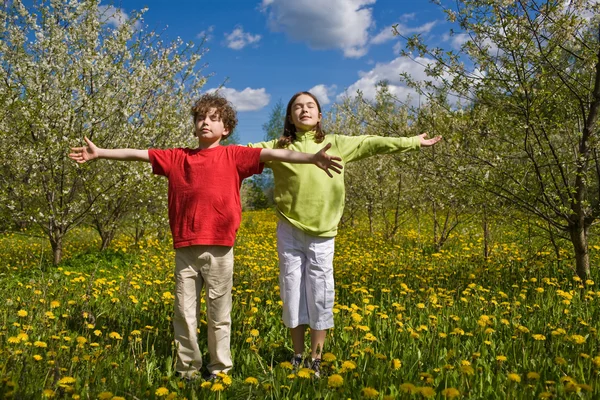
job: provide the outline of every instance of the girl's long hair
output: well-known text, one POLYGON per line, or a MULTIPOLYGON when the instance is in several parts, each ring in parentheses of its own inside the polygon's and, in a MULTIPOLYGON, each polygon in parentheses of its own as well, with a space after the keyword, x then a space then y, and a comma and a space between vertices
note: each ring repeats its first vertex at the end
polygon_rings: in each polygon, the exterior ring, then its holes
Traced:
MULTIPOLYGON (((301 95, 308 95, 314 100, 317 106, 319 114, 321 114, 321 107, 319 102, 315 96, 309 92, 304 91, 294 94, 288 103, 286 112, 283 135, 278 139, 277 147, 284 148, 290 145, 297 139, 296 132, 296 128, 292 121, 291 114, 292 116, 292 106, 295 100, 301 95)), ((314 128, 316 133, 315 136, 315 143, 321 143, 324 139, 325 133, 322 129, 320 120, 314 128)))

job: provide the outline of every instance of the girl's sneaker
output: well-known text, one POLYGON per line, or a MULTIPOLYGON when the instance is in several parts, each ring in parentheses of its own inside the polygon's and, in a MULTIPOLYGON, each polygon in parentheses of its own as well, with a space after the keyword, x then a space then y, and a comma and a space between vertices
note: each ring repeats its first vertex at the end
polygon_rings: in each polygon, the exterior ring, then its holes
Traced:
POLYGON ((313 360, 311 365, 310 367, 314 372, 314 377, 315 379, 319 379, 320 377, 320 371, 321 359, 319 358, 313 360))

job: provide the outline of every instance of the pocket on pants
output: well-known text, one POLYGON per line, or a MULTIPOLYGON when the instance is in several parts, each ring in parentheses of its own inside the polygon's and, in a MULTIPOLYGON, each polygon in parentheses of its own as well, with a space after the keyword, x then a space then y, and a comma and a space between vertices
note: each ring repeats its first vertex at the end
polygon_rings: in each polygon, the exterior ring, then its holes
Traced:
POLYGON ((333 276, 322 276, 317 280, 315 290, 315 302, 320 311, 325 311, 333 309, 335 293, 334 286, 334 281, 333 276))

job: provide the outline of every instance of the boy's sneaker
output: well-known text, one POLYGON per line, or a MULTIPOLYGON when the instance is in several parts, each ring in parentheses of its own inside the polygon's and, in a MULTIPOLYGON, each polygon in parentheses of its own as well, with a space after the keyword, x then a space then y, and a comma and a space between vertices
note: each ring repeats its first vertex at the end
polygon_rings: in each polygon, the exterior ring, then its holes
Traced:
POLYGON ((202 376, 203 380, 208 381, 213 381, 217 379, 218 378, 217 374, 207 372, 202 376))
POLYGON ((313 360, 311 365, 310 367, 314 372, 314 377, 315 379, 319 379, 320 377, 320 371, 321 359, 319 358, 313 360))
POLYGON ((291 364, 294 369, 298 369, 302 364, 303 360, 303 356, 301 354, 298 354, 294 355, 291 361, 291 364))

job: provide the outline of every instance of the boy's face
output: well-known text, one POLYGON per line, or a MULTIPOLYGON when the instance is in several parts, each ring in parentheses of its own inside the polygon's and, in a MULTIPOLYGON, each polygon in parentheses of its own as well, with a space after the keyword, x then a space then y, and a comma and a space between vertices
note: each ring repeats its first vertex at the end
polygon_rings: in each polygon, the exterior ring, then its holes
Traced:
POLYGON ((291 121, 298 130, 306 131, 314 128, 321 119, 321 113, 319 113, 318 106, 312 97, 308 95, 302 94, 295 99, 291 107, 291 121))
POLYGON ((220 140, 229 134, 229 130, 226 129, 220 115, 217 113, 216 108, 210 108, 206 114, 206 115, 199 114, 196 118, 195 125, 195 131, 196 135, 199 139, 201 149, 202 148, 211 148, 219 145, 220 140))

